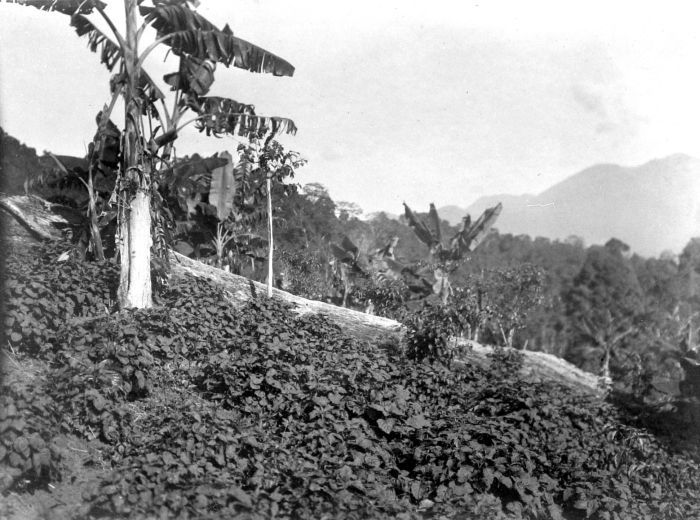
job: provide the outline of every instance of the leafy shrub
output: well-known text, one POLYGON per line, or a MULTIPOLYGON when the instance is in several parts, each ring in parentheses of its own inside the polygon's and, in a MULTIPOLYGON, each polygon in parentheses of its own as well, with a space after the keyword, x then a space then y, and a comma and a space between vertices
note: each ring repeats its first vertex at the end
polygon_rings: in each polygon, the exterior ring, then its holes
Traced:
POLYGON ((407 353, 410 358, 419 360, 427 359, 450 363, 457 352, 454 339, 461 337, 473 338, 490 312, 489 308, 482 309, 479 305, 476 294, 471 290, 458 289, 453 297, 445 303, 437 301, 425 301, 418 309, 404 314, 403 322, 407 327, 407 353))
POLYGON ((428 305, 408 316, 404 323, 408 329, 407 336, 407 354, 409 358, 419 360, 428 359, 433 361, 438 360, 443 362, 450 363, 455 354, 453 346, 454 338, 458 337, 462 331, 460 322, 458 317, 441 305, 428 305))
POLYGON ((391 278, 381 279, 370 278, 366 279, 359 279, 351 295, 354 300, 366 308, 371 301, 374 308, 374 314, 393 319, 401 320, 406 313, 409 302, 408 297, 408 289, 403 280, 398 280, 391 278))
POLYGON ((187 517, 195 517, 205 511, 215 512, 221 517, 231 517, 251 509, 252 499, 241 487, 241 476, 248 471, 247 462, 241 455, 258 444, 240 433, 232 414, 221 410, 203 409, 192 402, 185 402, 183 407, 173 409, 168 407, 149 410, 144 422, 134 429, 124 452, 119 469, 110 475, 93 494, 93 512, 112 512, 122 515, 135 515, 140 517, 165 511, 169 517, 174 514, 187 517))
POLYGON ((58 257, 68 249, 65 243, 38 246, 36 251, 27 252, 21 256, 13 255, 6 259, 6 282, 3 288, 3 297, 7 303, 4 327, 10 343, 16 351, 34 355, 49 347, 54 339, 54 333, 64 325, 67 319, 99 315, 114 310, 115 293, 118 277, 118 267, 108 262, 85 263, 72 260, 57 262, 58 257))
POLYGON ((57 419, 51 400, 42 392, 16 384, 10 385, 3 384, 0 388, 0 490, 11 489, 33 489, 45 486, 48 482, 60 478, 60 454, 53 445, 52 438, 57 432, 57 419))
POLYGON ((481 276, 467 278, 463 285, 454 287, 451 295, 445 302, 433 297, 414 302, 407 298, 407 287, 402 282, 367 283, 358 291, 362 299, 376 302, 377 314, 388 316, 401 320, 408 329, 407 339, 408 347, 407 352, 410 358, 437 360, 449 363, 456 353, 453 339, 459 337, 478 340, 495 345, 513 346, 515 333, 524 326, 527 314, 541 300, 542 274, 537 268, 527 264, 513 269, 501 269, 481 272, 481 276))
POLYGON ((514 346, 517 332, 526 326, 528 315, 542 302, 543 282, 543 273, 539 268, 530 264, 522 264, 515 268, 509 268, 484 270, 479 276, 468 277, 456 292, 455 299, 471 298, 472 306, 476 306, 477 317, 471 325, 471 330, 478 333, 480 341, 488 344, 508 346, 514 346))
POLYGON ((328 297, 332 289, 332 283, 326 279, 326 263, 319 253, 306 250, 295 250, 281 249, 278 253, 278 262, 280 272, 284 273, 286 285, 284 290, 308 299, 323 301, 328 297))
POLYGON ((126 423, 131 419, 122 405, 125 392, 120 376, 105 363, 97 363, 88 356, 66 356, 62 355, 57 358, 58 366, 50 372, 51 378, 47 389, 54 397, 55 405, 61 416, 60 425, 62 431, 79 435, 89 440, 99 439, 106 443, 115 444, 123 438, 126 423))

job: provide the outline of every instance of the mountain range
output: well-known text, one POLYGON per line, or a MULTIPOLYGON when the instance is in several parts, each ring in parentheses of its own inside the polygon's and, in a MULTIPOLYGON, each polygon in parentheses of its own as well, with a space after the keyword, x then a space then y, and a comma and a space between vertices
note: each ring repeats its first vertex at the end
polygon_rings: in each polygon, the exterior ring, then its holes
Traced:
POLYGON ((588 168, 565 179, 539 194, 525 194, 521 195, 499 194, 480 198, 467 208, 445 206, 437 209, 441 218, 456 225, 467 212, 474 218, 501 201, 503 210, 495 226, 501 233, 526 234, 534 237, 541 236, 553 239, 564 239, 572 235, 580 236, 588 244, 602 244, 614 237, 628 244, 634 252, 644 256, 656 256, 667 249, 678 254, 693 236, 700 236, 700 160, 680 153, 633 167, 625 167, 613 164, 601 164, 588 168))

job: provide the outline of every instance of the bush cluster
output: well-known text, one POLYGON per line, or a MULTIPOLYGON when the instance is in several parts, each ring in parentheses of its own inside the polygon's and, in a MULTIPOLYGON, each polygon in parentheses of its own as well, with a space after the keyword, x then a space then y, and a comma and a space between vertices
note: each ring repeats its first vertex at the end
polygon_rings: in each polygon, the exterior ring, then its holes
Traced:
POLYGON ((46 394, 18 384, 9 384, 3 383, 0 387, 0 459, 4 467, 0 466, 0 489, 10 489, 30 491, 59 478, 60 474, 59 468, 61 456, 53 443, 53 439, 57 431, 57 422, 52 401, 46 394))
POLYGON ((56 243, 9 256, 7 260, 5 278, 2 289, 2 296, 5 302, 4 330, 11 346, 28 355, 37 355, 40 351, 49 349, 55 334, 69 319, 100 315, 113 311, 115 307, 115 291, 118 278, 118 266, 109 262, 77 262, 73 260, 58 261, 60 255, 71 248, 69 244, 56 243))

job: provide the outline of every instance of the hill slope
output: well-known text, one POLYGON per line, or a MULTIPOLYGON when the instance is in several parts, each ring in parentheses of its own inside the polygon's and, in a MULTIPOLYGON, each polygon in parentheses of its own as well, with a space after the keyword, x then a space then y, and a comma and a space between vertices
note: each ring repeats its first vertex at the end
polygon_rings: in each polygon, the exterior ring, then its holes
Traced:
POLYGON ((684 154, 677 154, 635 167, 626 167, 610 164, 597 165, 577 173, 537 195, 496 195, 481 198, 460 214, 453 206, 439 210, 442 217, 456 223, 455 215, 459 217, 467 212, 475 216, 498 201, 503 202, 504 208, 496 227, 502 232, 563 239, 571 235, 582 236, 587 243, 603 243, 614 236, 629 244, 635 252, 645 255, 657 255, 667 248, 678 253, 692 236, 700 235, 700 161, 684 154))
POLYGON ((538 383, 518 378, 519 355, 498 354, 488 371, 473 365, 454 370, 439 364, 420 363, 345 335, 322 316, 295 316, 281 303, 262 297, 241 309, 232 309, 223 290, 208 281, 188 276, 173 277, 170 287, 160 295, 161 306, 149 310, 104 314, 118 276, 114 263, 55 262, 65 243, 14 252, 7 260, 6 330, 15 354, 6 353, 6 380, 0 380, 0 409, 5 410, 0 425, 0 518, 43 518, 50 509, 52 518, 326 518, 349 519, 388 518, 580 519, 697 518, 700 466, 687 454, 670 452, 650 431, 626 424, 630 419, 612 405, 548 382, 538 383), (79 465, 65 462, 76 451, 83 454, 79 465), (32 384, 6 384, 25 380, 31 368, 32 384), (58 432, 69 438, 64 447, 58 432))

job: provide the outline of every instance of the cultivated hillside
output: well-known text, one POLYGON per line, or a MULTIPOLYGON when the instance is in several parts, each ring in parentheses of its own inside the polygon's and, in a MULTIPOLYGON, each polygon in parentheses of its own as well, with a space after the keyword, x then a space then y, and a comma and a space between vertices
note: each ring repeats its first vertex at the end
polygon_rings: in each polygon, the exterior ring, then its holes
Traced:
MULTIPOLYGON (((488 369, 470 365, 459 368, 418 361, 347 335, 322 316, 297 315, 281 302, 261 296, 234 310, 225 291, 208 281, 192 276, 175 276, 152 310, 109 313, 118 273, 113 263, 56 262, 68 244, 33 246, 15 242, 7 259, 5 332, 10 349, 2 351, 0 395, 0 518, 105 518, 262 519, 272 518, 385 519, 577 519, 697 518, 700 469, 690 453, 673 452, 665 440, 610 404, 553 383, 519 378, 521 357, 517 352, 495 354, 488 369)), ((653 422, 676 432, 684 430, 667 414, 653 422)))

